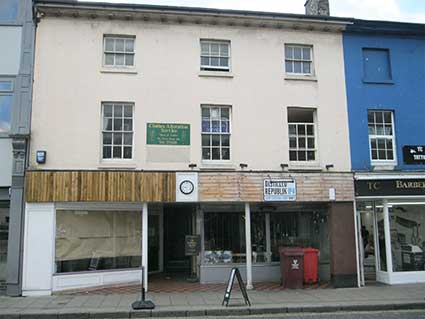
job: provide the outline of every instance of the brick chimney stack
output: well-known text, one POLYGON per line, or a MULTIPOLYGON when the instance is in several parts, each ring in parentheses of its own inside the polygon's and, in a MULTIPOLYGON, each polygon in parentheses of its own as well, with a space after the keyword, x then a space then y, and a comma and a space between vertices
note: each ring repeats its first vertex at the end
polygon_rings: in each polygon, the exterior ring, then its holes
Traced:
POLYGON ((330 14, 329 0, 307 0, 304 6, 305 6, 305 11, 307 16, 308 15, 329 16, 330 14))

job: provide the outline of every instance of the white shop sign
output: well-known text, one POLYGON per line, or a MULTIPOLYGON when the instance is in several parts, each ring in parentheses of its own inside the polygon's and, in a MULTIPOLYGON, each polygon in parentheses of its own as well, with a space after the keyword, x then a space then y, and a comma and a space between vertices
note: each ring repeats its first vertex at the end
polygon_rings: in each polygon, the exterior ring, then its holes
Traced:
POLYGON ((264 189, 263 187, 264 199, 266 201, 296 201, 296 185, 295 180, 291 179, 265 179, 264 182, 264 189))

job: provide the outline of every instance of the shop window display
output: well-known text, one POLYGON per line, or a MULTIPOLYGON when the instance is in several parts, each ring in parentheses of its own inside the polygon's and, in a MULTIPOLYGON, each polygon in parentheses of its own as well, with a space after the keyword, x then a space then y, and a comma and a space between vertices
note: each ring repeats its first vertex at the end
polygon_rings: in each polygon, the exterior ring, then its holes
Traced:
POLYGON ((56 273, 103 270, 112 269, 139 268, 141 264, 141 213, 130 211, 74 211, 58 210, 56 213, 56 242, 55 249, 56 273))
MULTIPOLYGON (((322 259, 327 258, 328 252, 328 248, 325 244, 328 240, 326 236, 327 230, 327 216, 325 212, 318 211, 314 212, 251 212, 251 229, 252 263, 280 262, 279 247, 311 247, 323 250, 322 259), (270 219, 269 228, 271 229, 267 230, 266 215, 270 219), (267 252, 267 241, 270 240, 270 248, 267 252), (270 239, 266 238, 269 232, 270 239)), ((246 263, 245 230, 245 217, 244 213, 226 213, 222 212, 218 213, 204 212, 204 232, 205 236, 204 257, 204 264, 246 263)))
POLYGON ((327 222, 327 215, 323 212, 313 212, 291 213, 284 212, 282 213, 271 213, 270 216, 271 251, 272 257, 272 261, 280 261, 279 248, 282 247, 311 247, 321 249, 322 238, 321 234, 327 222))
POLYGON ((399 205, 393 204, 389 205, 390 223, 391 246, 393 269, 395 272, 418 271, 425 271, 425 205, 407 205, 409 204, 399 205))
POLYGON ((208 213, 210 212, 204 214, 205 249, 204 258, 204 263, 208 264, 227 263, 240 263, 245 262, 246 258, 245 247, 245 224, 244 213, 208 213))

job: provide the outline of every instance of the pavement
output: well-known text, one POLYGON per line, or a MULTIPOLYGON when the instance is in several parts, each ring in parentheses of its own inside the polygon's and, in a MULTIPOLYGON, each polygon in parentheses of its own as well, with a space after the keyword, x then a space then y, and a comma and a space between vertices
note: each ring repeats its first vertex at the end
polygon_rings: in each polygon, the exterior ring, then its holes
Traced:
POLYGON ((315 313, 351 311, 374 311, 416 309, 425 309, 425 284, 397 285, 390 286, 377 284, 360 288, 341 288, 285 290, 275 291, 263 291, 249 290, 248 293, 252 306, 246 306, 239 290, 232 294, 228 308, 221 305, 225 292, 147 293, 146 299, 154 302, 156 306, 154 310, 132 310, 131 304, 141 297, 137 294, 96 294, 92 293, 64 294, 41 297, 0 297, 0 319, 7 318, 79 319, 102 318, 184 317, 223 316, 244 316, 264 314, 305 313, 315 313))

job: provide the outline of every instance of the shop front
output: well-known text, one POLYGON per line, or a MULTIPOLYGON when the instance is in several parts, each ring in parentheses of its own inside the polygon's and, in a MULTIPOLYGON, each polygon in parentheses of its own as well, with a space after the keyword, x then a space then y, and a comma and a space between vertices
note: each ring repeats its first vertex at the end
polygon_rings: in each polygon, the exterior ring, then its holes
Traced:
POLYGON ((366 284, 370 279, 389 284, 395 284, 425 282, 425 174, 405 174, 401 175, 389 174, 385 175, 371 174, 355 174, 356 206, 358 222, 361 226, 359 236, 361 240, 359 251, 362 283, 366 284))
POLYGON ((318 276, 320 281, 332 281, 336 287, 353 286, 357 285, 352 174, 321 173, 191 172, 144 172, 84 171, 62 172, 31 171, 27 173, 24 254, 23 290, 25 295, 40 295, 65 290, 114 284, 139 283, 143 277, 149 288, 148 274, 164 274, 169 278, 189 278, 204 283, 225 283, 232 267, 238 267, 249 289, 259 282, 281 282, 279 248, 284 247, 316 248, 319 252, 318 276))
MULTIPOLYGON (((323 281, 330 281, 330 254, 328 220, 329 210, 326 204, 313 203, 297 204, 273 203, 257 203, 249 205, 250 219, 251 263, 253 284, 257 282, 281 282, 281 277, 279 247, 312 247, 319 250, 319 278, 323 281)), ((238 267, 242 274, 246 278, 247 269, 246 228, 245 222, 247 218, 244 205, 239 204, 201 204, 201 216, 203 228, 202 262, 200 266, 200 283, 207 283, 225 282, 227 275, 233 267, 238 267)))

